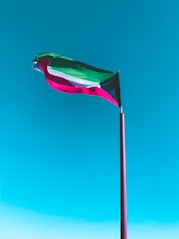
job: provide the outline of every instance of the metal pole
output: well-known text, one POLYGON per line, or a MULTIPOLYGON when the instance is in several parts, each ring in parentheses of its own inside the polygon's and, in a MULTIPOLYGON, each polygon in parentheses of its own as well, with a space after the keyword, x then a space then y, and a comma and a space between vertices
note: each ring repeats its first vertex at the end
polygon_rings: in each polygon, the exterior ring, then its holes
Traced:
POLYGON ((122 105, 120 108, 120 187, 120 202, 121 222, 120 226, 121 232, 121 239, 127 239, 127 210, 126 193, 126 162, 125 143, 125 131, 124 118, 124 114, 122 110, 122 105))

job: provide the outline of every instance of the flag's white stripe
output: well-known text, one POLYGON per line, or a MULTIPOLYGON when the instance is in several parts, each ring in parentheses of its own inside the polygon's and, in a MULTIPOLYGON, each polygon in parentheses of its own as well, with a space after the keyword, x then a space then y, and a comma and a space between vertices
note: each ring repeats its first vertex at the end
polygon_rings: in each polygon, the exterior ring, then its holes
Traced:
POLYGON ((62 72, 60 72, 49 67, 47 67, 47 69, 49 73, 50 74, 61 77, 68 80, 69 81, 73 84, 75 85, 79 85, 89 87, 101 87, 99 83, 95 82, 93 82, 86 80, 76 77, 70 75, 62 72))

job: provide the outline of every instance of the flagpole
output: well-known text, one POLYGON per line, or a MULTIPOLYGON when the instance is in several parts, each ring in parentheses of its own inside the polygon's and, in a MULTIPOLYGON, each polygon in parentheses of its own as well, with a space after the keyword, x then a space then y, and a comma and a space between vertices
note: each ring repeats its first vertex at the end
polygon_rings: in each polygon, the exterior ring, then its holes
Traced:
POLYGON ((122 106, 120 106, 120 217, 120 227, 121 239, 127 239, 127 210, 126 191, 126 160, 125 143, 125 129, 124 118, 124 114, 122 108, 122 106))

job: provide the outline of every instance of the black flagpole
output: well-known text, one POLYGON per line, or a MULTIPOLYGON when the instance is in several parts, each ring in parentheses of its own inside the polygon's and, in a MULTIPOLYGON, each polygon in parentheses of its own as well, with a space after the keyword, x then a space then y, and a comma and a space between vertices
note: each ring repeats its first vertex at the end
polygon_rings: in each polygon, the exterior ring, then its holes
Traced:
POLYGON ((125 142, 125 129, 124 118, 124 114, 122 110, 122 106, 120 106, 120 215, 121 213, 120 221, 121 239, 127 239, 127 209, 126 192, 126 161, 125 142))

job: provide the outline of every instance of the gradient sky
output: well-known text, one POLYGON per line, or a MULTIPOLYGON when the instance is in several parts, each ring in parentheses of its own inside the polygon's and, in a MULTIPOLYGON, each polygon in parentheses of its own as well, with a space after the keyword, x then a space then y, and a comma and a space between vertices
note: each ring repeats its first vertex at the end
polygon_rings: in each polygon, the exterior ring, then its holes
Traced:
MULTIPOLYGON (((18 221, 20 225, 24 218, 44 217, 45 223, 49 220, 55 224, 59 220, 65 224, 72 220, 74 225, 78 224, 79 232, 85 231, 82 238, 89 238, 84 237, 87 225, 93 225, 96 233, 105 232, 106 238, 115 239, 119 237, 118 225, 119 221, 119 109, 115 106, 101 98, 82 95, 70 95, 57 92, 49 88, 43 75, 31 69, 32 60, 38 52, 52 52, 79 60, 91 65, 113 71, 121 70, 122 101, 126 119, 127 177, 127 200, 128 219, 130 230, 130 239, 135 239, 137 234, 143 231, 151 232, 150 227, 157 231, 156 235, 165 235, 179 223, 179 153, 178 149, 179 115, 177 106, 179 102, 178 88, 179 38, 179 4, 176 0, 166 1, 132 1, 72 0, 60 1, 56 0, 46 1, 10 1, 2 2, 0 11, 1 37, 0 43, 1 61, 0 106, 1 114, 0 120, 1 134, 0 140, 1 148, 0 153, 1 173, 1 208, 0 223, 6 217, 6 226, 12 220, 12 224, 18 221), (115 235, 111 237, 110 231, 115 231, 115 235)), ((63 239, 73 238, 64 228, 63 239)), ((19 233, 24 235, 23 227, 19 226, 19 233)), ((32 226, 31 218, 26 225, 32 226)), ((43 219, 38 226, 43 226, 43 219)), ((4 234, 9 230, 4 228, 4 234)), ((8 233, 7 239, 12 239, 8 233)), ((95 237, 91 235, 90 239, 95 237)))

